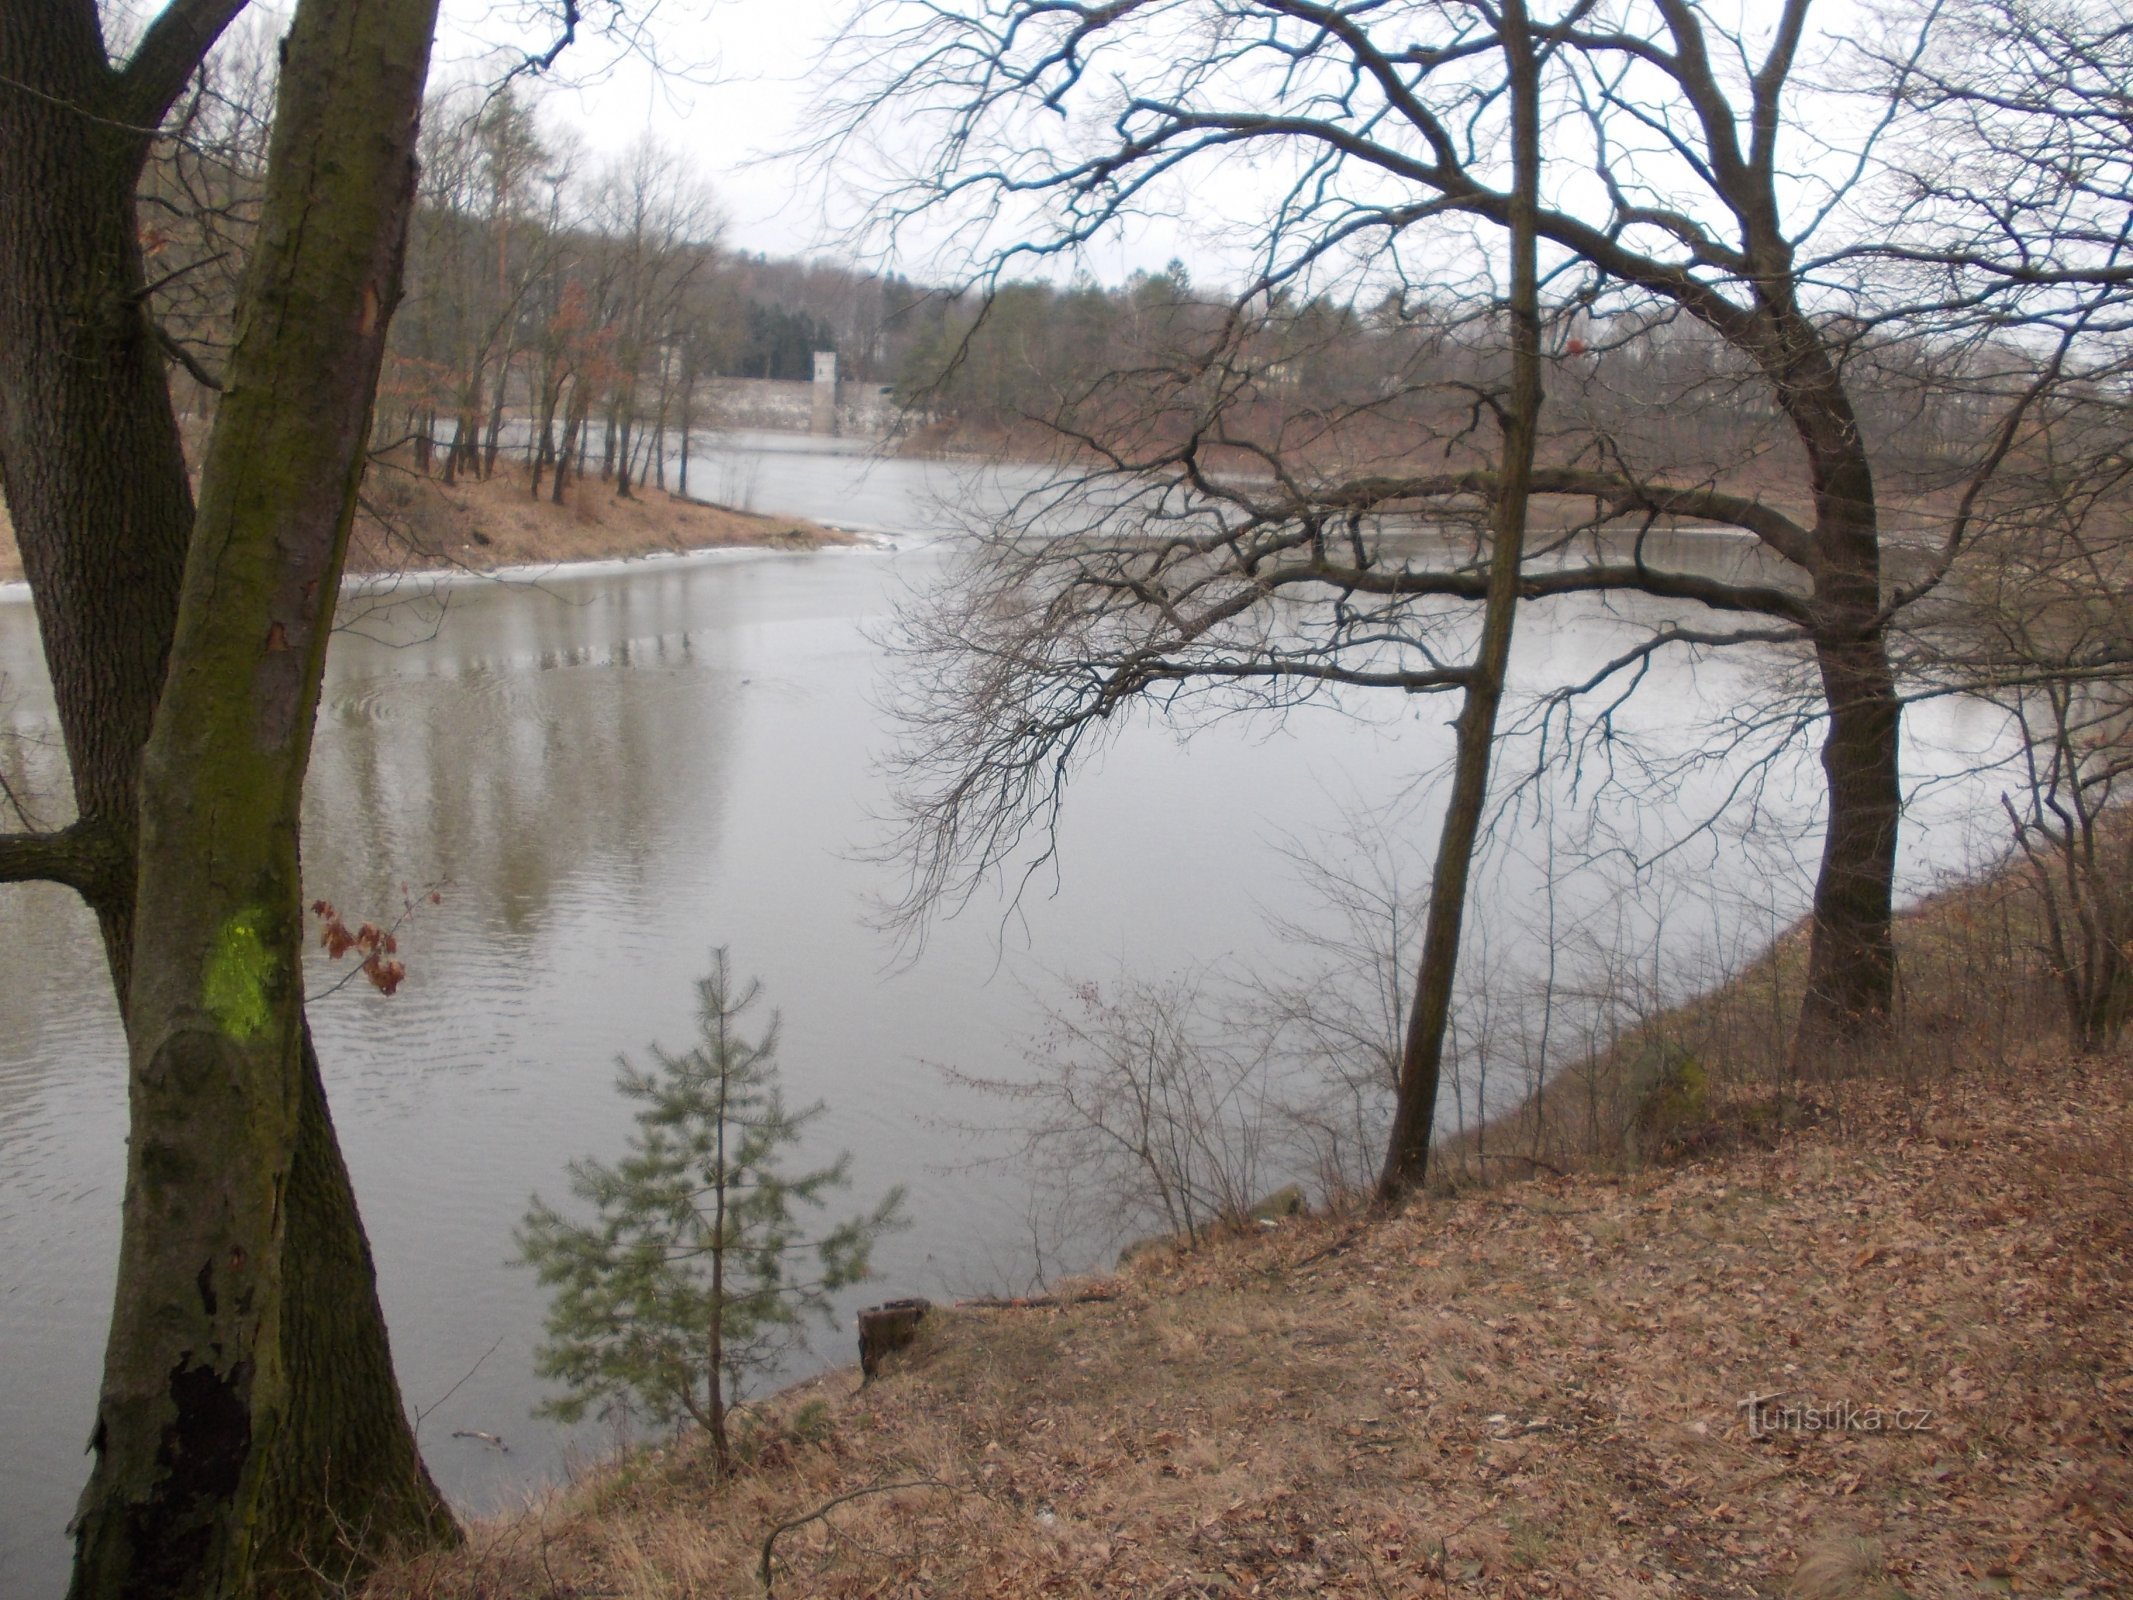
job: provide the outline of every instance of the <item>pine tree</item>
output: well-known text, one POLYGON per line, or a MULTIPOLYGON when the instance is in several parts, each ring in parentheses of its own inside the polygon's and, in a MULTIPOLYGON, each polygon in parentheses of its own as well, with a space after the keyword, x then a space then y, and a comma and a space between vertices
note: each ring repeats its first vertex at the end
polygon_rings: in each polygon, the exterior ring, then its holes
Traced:
POLYGON ((815 1232, 802 1214, 848 1183, 849 1153, 802 1175, 786 1175, 779 1162, 823 1105, 788 1112, 776 1079, 776 1015, 758 1040, 743 1038, 737 1023, 761 993, 754 980, 736 995, 723 948, 699 984, 699 1041, 678 1057, 653 1045, 654 1069, 643 1072, 621 1058, 618 1090, 642 1104, 628 1154, 614 1166, 590 1160, 571 1163, 571 1191, 598 1212, 590 1226, 571 1222, 535 1197, 518 1234, 521 1256, 555 1292, 536 1369, 568 1390, 542 1409, 573 1421, 597 1401, 604 1413, 627 1408, 669 1428, 691 1418, 706 1430, 719 1477, 732 1469, 727 1416, 747 1377, 770 1369, 803 1335, 810 1319, 831 1319, 833 1292, 868 1275, 870 1247, 882 1233, 905 1225, 899 1188, 871 1212, 815 1232))

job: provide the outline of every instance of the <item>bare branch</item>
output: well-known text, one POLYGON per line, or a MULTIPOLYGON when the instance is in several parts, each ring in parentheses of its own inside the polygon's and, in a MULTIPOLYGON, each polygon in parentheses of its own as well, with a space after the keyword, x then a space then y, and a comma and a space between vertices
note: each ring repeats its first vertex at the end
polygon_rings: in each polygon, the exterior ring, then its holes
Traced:
POLYGON ((63 829, 48 831, 22 831, 0 834, 0 882, 51 881, 73 888, 92 906, 116 904, 125 891, 131 864, 109 831, 77 823, 63 829))
POLYGON ((149 26, 126 66, 117 75, 113 91, 119 115, 132 123, 152 127, 160 122, 233 19, 243 10, 247 0, 172 0, 149 26))

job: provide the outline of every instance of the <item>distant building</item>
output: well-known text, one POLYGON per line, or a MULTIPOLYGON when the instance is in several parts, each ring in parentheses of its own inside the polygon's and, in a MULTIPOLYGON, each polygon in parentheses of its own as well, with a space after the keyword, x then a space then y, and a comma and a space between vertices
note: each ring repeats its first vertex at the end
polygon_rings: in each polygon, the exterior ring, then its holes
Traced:
POLYGON ((818 351, 813 354, 813 368, 811 432, 825 434, 837 433, 837 357, 835 351, 818 351))

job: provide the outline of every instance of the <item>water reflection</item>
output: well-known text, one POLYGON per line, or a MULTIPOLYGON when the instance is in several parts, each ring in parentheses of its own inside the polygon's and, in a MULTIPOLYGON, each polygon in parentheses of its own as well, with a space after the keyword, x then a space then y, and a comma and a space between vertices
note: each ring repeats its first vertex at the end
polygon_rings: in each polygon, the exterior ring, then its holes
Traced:
MULTIPOLYGON (((1427 778, 1446 756, 1449 701, 1384 698, 1266 728, 1236 724, 1182 746, 1159 728, 1130 727, 1077 788, 1059 842, 1059 874, 942 929, 918 961, 901 965, 860 915, 890 884, 854 847, 875 834, 878 652, 867 639, 905 584, 930 581, 940 560, 926 553, 747 557, 453 590, 442 622, 417 608, 374 617, 335 645, 306 806, 307 887, 353 916, 390 917, 416 902, 402 938, 410 979, 389 1002, 315 955, 308 983, 330 1091, 375 1247, 400 1370, 437 1475, 463 1506, 485 1510, 558 1469, 571 1441, 528 1418, 542 1300, 529 1275, 504 1266, 529 1190, 561 1196, 568 1159, 620 1150, 629 1116, 610 1089, 614 1053, 688 1039, 693 982, 719 942, 786 1013, 784 1060, 793 1099, 827 1098, 821 1149, 854 1149, 860 1202, 905 1181, 918 1227, 880 1252, 886 1283, 853 1296, 972 1289, 1019 1249, 1021 1208, 1012 1174, 969 1172, 934 1061, 986 1072, 1012 1064, 1057 976, 1162 971, 1230 956, 1274 970, 1293 956, 1265 919, 1303 906, 1281 841, 1336 833, 1348 803, 1417 795, 1396 826, 1425 842, 1435 831, 1427 778), (502 1453, 458 1430, 502 1435, 502 1453)), ((34 885, 0 892, 0 1183, 0 1591, 57 1592, 108 1305, 123 1154, 122 1054, 91 922, 65 893, 34 885)), ((1685 944, 1724 948, 1792 917, 1803 902, 1818 788, 1812 752, 1794 750, 1728 816, 1622 891, 1620 874, 1571 872, 1577 860, 1646 859, 1723 801, 1736 775, 1723 764, 1682 769, 1662 794, 1550 777, 1505 825, 1485 874, 1485 938, 1512 972, 1544 915, 1600 944, 1641 937, 1662 914, 1685 944)), ((0 762, 22 793, 58 793, 51 717, 28 608, 0 605, 0 762)), ((1707 715, 1744 704, 1771 664, 1737 657, 1655 679, 1623 720, 1666 748, 1707 715)), ((1522 626, 1516 669, 1528 683, 1589 670, 1623 644, 1620 608, 1582 602, 1537 609, 1522 626)), ((1957 765, 1996 731, 1979 713, 1941 706, 1914 718, 1910 773, 1957 765)), ((895 492, 872 466, 859 510, 910 526, 932 469, 911 469, 895 492)), ((1914 826, 1906 846, 1914 880, 1949 837, 1914 826)))

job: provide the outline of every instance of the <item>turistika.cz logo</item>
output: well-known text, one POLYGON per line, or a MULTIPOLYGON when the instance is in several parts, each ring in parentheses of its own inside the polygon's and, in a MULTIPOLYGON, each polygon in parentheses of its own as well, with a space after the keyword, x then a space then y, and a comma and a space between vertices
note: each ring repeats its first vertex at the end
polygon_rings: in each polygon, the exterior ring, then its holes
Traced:
POLYGON ((1763 1395, 1752 1395, 1737 1404, 1744 1414, 1749 1438, 1761 1438, 1783 1433, 1918 1433, 1935 1431, 1935 1410, 1930 1407, 1885 1407, 1846 1399, 1796 1401, 1791 1397, 1799 1391, 1781 1391, 1763 1395))

